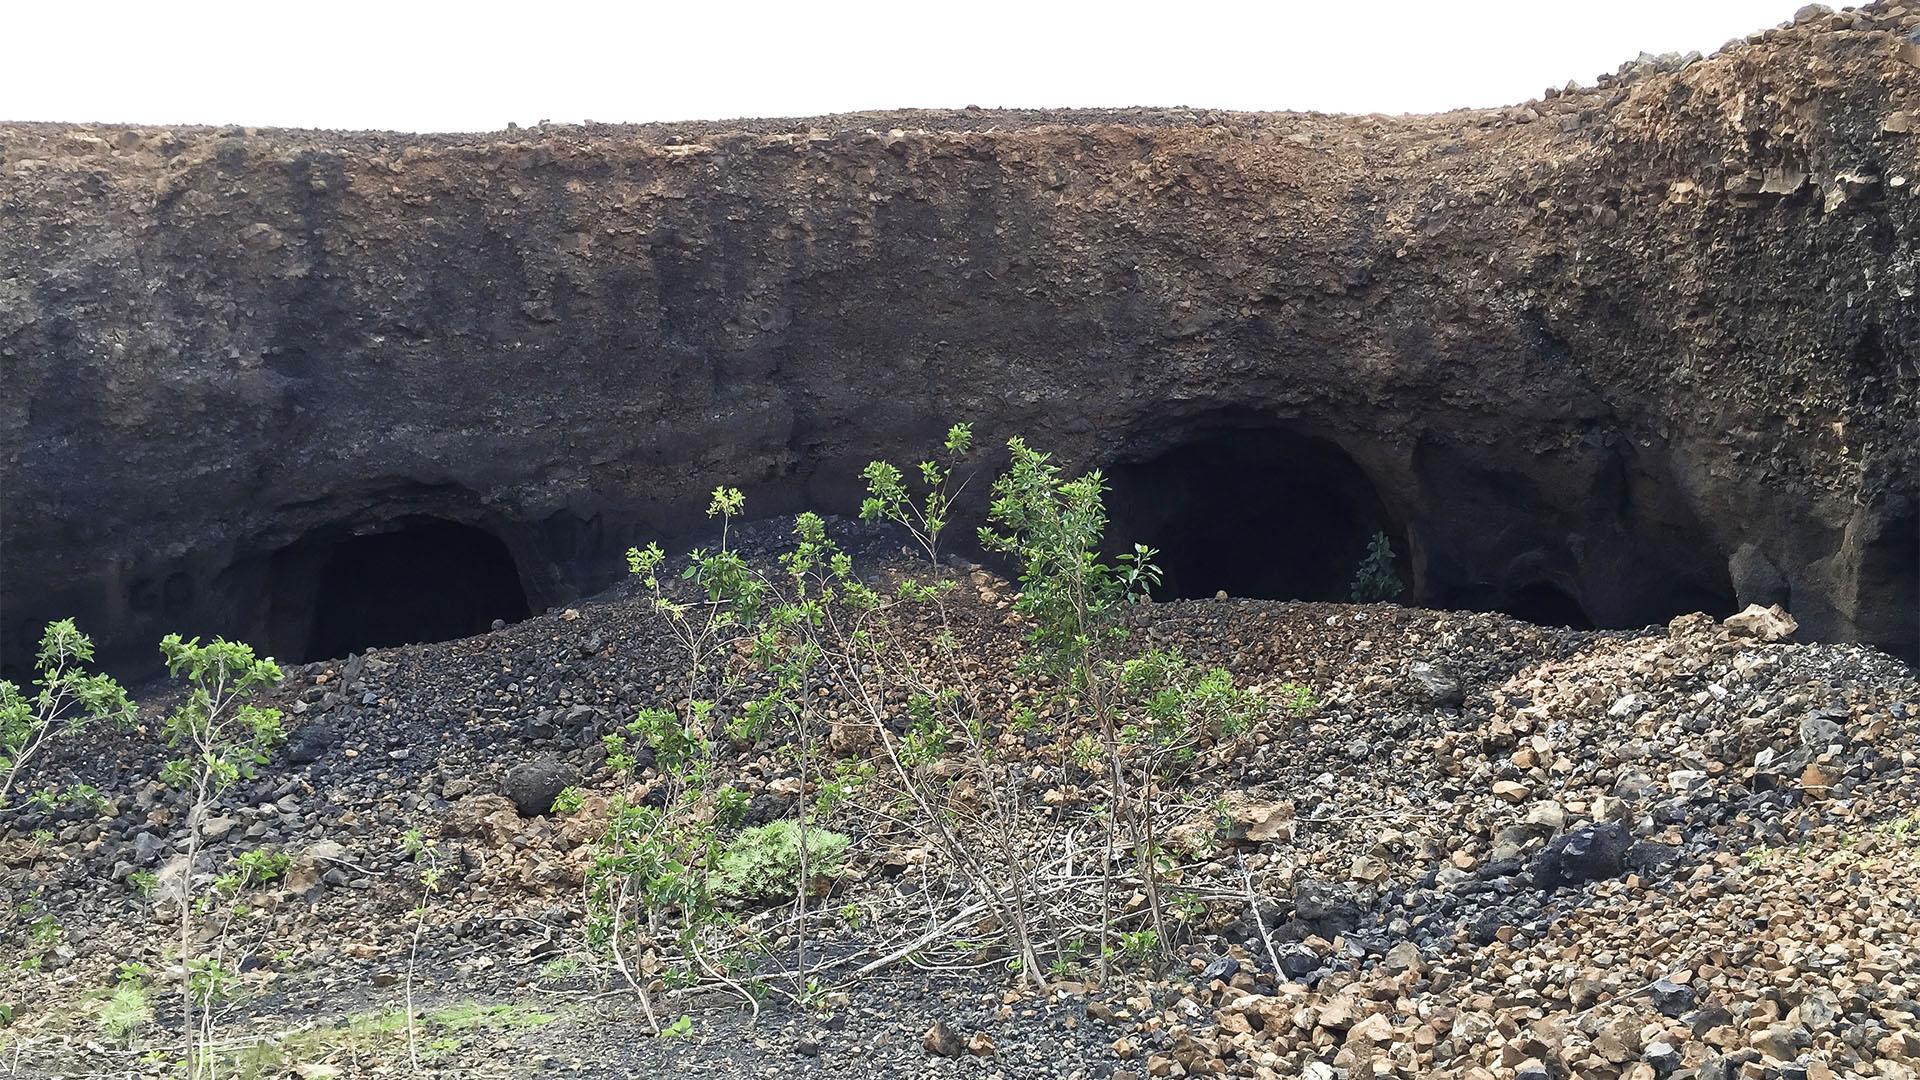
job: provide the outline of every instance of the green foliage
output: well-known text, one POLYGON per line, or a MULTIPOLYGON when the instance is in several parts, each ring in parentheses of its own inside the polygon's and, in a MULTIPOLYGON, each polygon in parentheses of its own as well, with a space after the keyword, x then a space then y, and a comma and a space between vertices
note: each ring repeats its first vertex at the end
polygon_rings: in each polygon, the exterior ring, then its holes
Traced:
POLYGON ((1271 706, 1259 695, 1234 687, 1231 671, 1218 667, 1202 670, 1177 651, 1152 650, 1121 665, 1119 685, 1144 718, 1133 730, 1151 743, 1167 746, 1193 739, 1236 738, 1246 733, 1271 706))
POLYGON ((1370 541, 1367 553, 1356 570, 1350 589, 1351 598, 1356 604, 1394 601, 1404 589, 1395 569, 1396 557, 1388 537, 1384 532, 1377 532, 1370 541))
POLYGON ((1293 716, 1302 716, 1312 711, 1319 704, 1308 685, 1287 681, 1280 686, 1280 695, 1283 706, 1293 716))
POLYGON ((1196 893, 1189 891, 1178 891, 1169 898, 1169 911, 1175 919, 1188 923, 1194 923, 1207 913, 1206 903, 1196 893))
POLYGON ((905 527, 926 552, 937 573, 939 565, 938 542, 942 532, 951 519, 953 501, 961 488, 949 489, 954 468, 971 452, 973 436, 970 424, 955 424, 949 429, 944 444, 945 462, 926 460, 918 464, 919 481, 926 493, 917 501, 908 490, 903 471, 892 463, 873 461, 862 471, 868 493, 860 511, 863 520, 890 520, 905 527))
POLYGON ((153 1021, 153 1013, 146 990, 138 979, 130 980, 123 978, 116 986, 99 1013, 98 1020, 99 1029, 107 1042, 114 1045, 126 1045, 153 1021))
POLYGON ((631 772, 636 761, 628 752, 628 737, 634 738, 651 749, 657 766, 667 773, 679 773, 709 749, 703 722, 710 713, 711 704, 703 701, 690 704, 686 719, 672 710, 653 708, 640 709, 634 720, 626 725, 625 736, 616 733, 603 736, 609 749, 608 763, 618 772, 631 772))
POLYGON ((283 853, 260 850, 248 850, 237 856, 235 868, 216 877, 212 883, 214 892, 225 897, 233 897, 245 889, 269 883, 282 876, 290 864, 290 857, 283 853))
POLYGON ((589 944, 616 946, 620 921, 630 917, 629 904, 635 904, 650 914, 680 912, 690 934, 715 912, 703 869, 712 857, 707 843, 687 843, 684 834, 663 827, 667 817, 660 809, 616 799, 610 808, 607 832, 587 870, 589 944))
POLYGON ((189 839, 180 915, 180 957, 188 975, 181 990, 189 1078, 213 1072, 211 1007, 233 990, 234 974, 224 963, 225 930, 240 911, 238 894, 250 884, 282 872, 287 864, 284 856, 251 853, 241 857, 236 870, 217 877, 213 894, 197 901, 193 888, 200 826, 213 796, 245 778, 251 778, 285 736, 280 711, 251 705, 250 697, 279 683, 283 674, 271 659, 257 657, 250 646, 218 637, 208 644, 169 633, 159 645, 171 676, 188 680, 190 688, 186 702, 167 717, 163 728, 169 745, 184 750, 183 756, 164 763, 160 776, 164 783, 185 789, 190 799, 187 821, 189 839), (194 915, 207 912, 215 895, 231 900, 214 956, 194 956, 194 915))
POLYGON ((89 784, 78 784, 65 795, 69 802, 87 806, 96 813, 103 813, 111 807, 111 801, 89 784))
MULTIPOLYGON (((94 658, 93 642, 69 619, 47 624, 36 657, 37 691, 29 696, 11 682, 0 680, 0 784, 0 807, 6 806, 7 796, 27 763, 59 734, 73 735, 96 723, 111 723, 125 728, 133 723, 137 710, 122 687, 106 675, 87 675, 82 668, 94 658)), ((88 789, 96 799, 99 793, 88 789)))
POLYGON ((584 806, 584 794, 578 787, 570 786, 563 789, 554 799, 551 808, 555 814, 567 814, 579 811, 584 806))
POLYGON ((1216 797, 1210 805, 1216 832, 1224 835, 1234 826, 1234 818, 1231 811, 1231 804, 1223 797, 1216 797))
POLYGON ((27 942, 31 948, 46 948, 55 944, 60 938, 62 931, 61 923, 51 914, 41 916, 30 923, 27 934, 27 942))
POLYGON ((1135 963, 1145 963, 1156 957, 1160 950, 1160 941, 1158 933, 1150 928, 1136 931, 1123 932, 1120 936, 1122 954, 1135 963))
POLYGON ((955 733, 948 729, 939 713, 935 711, 938 706, 935 697, 919 694, 909 704, 909 728, 901 739, 898 752, 902 763, 911 768, 931 763, 947 755, 955 733))
POLYGON ((218 1002, 227 1000, 235 990, 236 975, 216 957, 195 957, 187 960, 186 967, 189 974, 188 986, 193 999, 204 1008, 218 1002))
POLYGON ((1083 769, 1091 771, 1100 765, 1103 757, 1103 749, 1098 739, 1090 734, 1082 734, 1070 747, 1069 756, 1073 763, 1083 769))
POLYGON ((830 1010, 827 999, 832 987, 817 979, 809 978, 803 990, 798 996, 798 1003, 804 1008, 817 1013, 828 1014, 830 1010))
POLYGON ((582 973, 583 965, 577 957, 563 956, 551 959, 543 963, 538 970, 539 978, 550 981, 563 981, 574 977, 582 973))
POLYGON ((164 729, 170 746, 186 746, 190 754, 165 764, 160 778, 171 785, 193 787, 202 799, 244 778, 251 778, 285 736, 279 710, 258 708, 245 701, 257 691, 278 684, 283 674, 270 659, 256 658, 251 646, 218 638, 206 645, 170 633, 160 644, 170 675, 188 679, 192 688, 187 702, 167 718, 164 729))
POLYGON ((691 1035, 693 1024, 690 1016, 683 1014, 676 1020, 660 1030, 660 1038, 672 1039, 683 1038, 691 1035))
MULTIPOLYGON (((1028 813, 1020 780, 996 758, 1003 740, 1065 732, 1073 761, 1101 777, 1104 792, 1083 811, 1107 833, 1100 859, 1100 956, 1164 957, 1170 939, 1165 913, 1191 921, 1199 916, 1197 896, 1176 889, 1163 906, 1158 882, 1175 872, 1154 836, 1154 816, 1164 810, 1163 766, 1215 741, 1240 738, 1272 712, 1311 707, 1308 691, 1288 683, 1274 699, 1236 686, 1232 673, 1160 649, 1130 657, 1125 649, 1127 614, 1159 581, 1150 548, 1105 557, 1105 481, 1097 471, 1075 478, 1018 438, 1009 440, 1010 467, 995 481, 982 545, 1016 562, 1022 587, 1015 604, 1029 631, 1022 668, 1040 673, 1045 696, 1001 704, 979 685, 978 664, 957 640, 944 600, 955 584, 939 575, 939 554, 973 436, 967 425, 954 425, 941 452, 913 469, 873 461, 864 471, 863 519, 897 522, 919 541, 936 573, 885 598, 861 581, 817 514, 801 514, 777 569, 748 562, 728 546, 731 520, 745 509, 737 489, 716 489, 708 513, 722 519, 719 545, 671 562, 657 543, 629 550, 629 564, 682 653, 662 697, 606 738, 607 764, 626 779, 651 755, 647 804, 615 800, 587 873, 588 945, 609 958, 651 1009, 650 979, 682 987, 711 977, 750 997, 764 990, 742 951, 733 906, 787 896, 794 906, 795 997, 811 994, 806 958, 807 907, 816 877, 842 863, 851 841, 821 824, 887 765, 900 788, 884 812, 904 819, 983 892, 1000 934, 1019 949, 1008 967, 1037 982, 1045 962, 1034 944, 1061 936, 1028 925, 1053 914, 1035 900, 1012 830, 1028 813), (730 742, 798 772, 799 811, 794 818, 740 831, 747 795, 719 782, 717 748, 730 742), (1115 944, 1114 888, 1131 889, 1113 867, 1136 856, 1153 921, 1115 944), (867 761, 817 755, 816 745, 858 746, 838 739, 848 722, 868 724, 880 747, 867 761)), ((858 908, 846 908, 840 921, 857 926, 858 908)), ((569 792, 559 805, 578 807, 579 793, 569 792)))
POLYGON ((1097 470, 1069 480, 1050 459, 1015 436, 1007 443, 1012 458, 1008 471, 995 481, 989 519, 1001 528, 981 527, 978 536, 984 548, 1012 556, 1020 563, 1022 591, 1016 608, 1035 623, 1029 638, 1045 668, 1068 676, 1077 687, 1100 675, 1091 665, 1106 639, 1122 635, 1112 617, 1126 605, 1143 599, 1160 578, 1152 549, 1139 545, 1108 564, 1099 555, 1107 519, 1103 501, 1106 481, 1097 470))
POLYGON ((823 819, 829 816, 839 807, 848 801, 871 781, 876 772, 876 765, 870 761, 842 760, 832 765, 829 774, 820 781, 814 804, 814 817, 823 819))
POLYGON ((781 820, 741 831, 724 849, 719 859, 715 888, 716 894, 732 899, 750 901, 794 893, 800 886, 803 831, 807 872, 811 877, 829 872, 842 861, 851 841, 846 835, 819 827, 804 828, 793 820, 781 820))
MULTIPOLYGON (((657 543, 628 551, 629 568, 651 594, 651 607, 676 639, 685 662, 677 706, 642 708, 621 730, 603 737, 615 775, 630 776, 638 766, 638 747, 646 746, 661 777, 664 798, 659 805, 637 805, 616 798, 587 872, 588 945, 610 956, 637 990, 642 986, 625 962, 625 943, 636 925, 644 925, 655 941, 667 937, 665 921, 678 920, 676 940, 691 970, 704 934, 728 920, 717 906, 714 880, 725 833, 743 820, 749 801, 745 792, 714 782, 716 738, 756 738, 786 707, 777 696, 723 716, 719 705, 732 681, 740 643, 752 641, 772 619, 780 599, 766 578, 728 546, 732 520, 745 508, 738 489, 716 488, 707 512, 723 522, 718 547, 692 551, 680 578, 704 599, 690 603, 661 581, 666 556, 657 543)), ((824 526, 810 515, 801 525, 818 527, 806 539, 823 543, 824 526)))

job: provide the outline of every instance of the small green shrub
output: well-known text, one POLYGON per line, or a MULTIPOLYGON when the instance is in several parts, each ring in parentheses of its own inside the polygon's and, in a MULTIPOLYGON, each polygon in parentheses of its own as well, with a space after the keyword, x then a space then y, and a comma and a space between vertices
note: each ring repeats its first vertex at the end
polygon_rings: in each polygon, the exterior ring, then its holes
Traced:
POLYGON ((1144 930, 1124 932, 1120 935, 1123 954, 1133 962, 1143 964, 1154 958, 1160 950, 1160 939, 1158 933, 1150 928, 1144 930))
POLYGON ((237 871, 219 876, 213 896, 196 897, 195 874, 200 848, 200 829, 215 796, 245 778, 251 778, 285 736, 280 711, 249 704, 248 698, 281 682, 282 672, 270 658, 259 658, 248 644, 217 638, 207 644, 170 633, 159 644, 171 677, 188 679, 191 689, 186 701, 165 719, 166 741, 182 755, 164 764, 159 779, 182 792, 189 804, 186 820, 188 837, 179 920, 179 956, 189 975, 181 987, 188 1076, 212 1075, 212 1005, 232 992, 233 975, 222 962, 226 930, 239 910, 239 894, 258 874, 279 874, 287 865, 283 856, 265 855, 243 858, 237 871), (211 909, 215 895, 231 900, 233 905, 222 924, 213 956, 196 956, 195 916, 211 909))
POLYGON ((1282 684, 1278 689, 1278 697, 1288 712, 1296 716, 1303 716, 1317 707, 1318 703, 1310 687, 1303 684, 1289 681, 1282 684))
MULTIPOLYGON (((792 820, 783 820, 746 829, 727 844, 720 857, 714 888, 716 895, 746 901, 793 894, 800 883, 802 829, 792 820)), ((810 875, 827 872, 839 864, 851 843, 848 836, 817 826, 804 829, 807 870, 810 875)))
POLYGON ((965 459, 972 449, 971 424, 955 424, 948 431, 945 442, 947 462, 923 461, 918 464, 919 479, 926 491, 922 502, 916 502, 907 488, 903 472, 899 467, 883 461, 872 461, 862 473, 869 492, 861 507, 862 520, 889 520, 905 526, 928 555, 936 576, 939 569, 938 543, 942 532, 952 515, 952 506, 958 490, 948 490, 955 467, 965 459))
POLYGON ((27 938, 29 945, 38 948, 50 947, 60 939, 62 932, 62 926, 56 918, 50 914, 40 916, 31 923, 28 930, 27 938))
POLYGON ((235 870, 219 876, 214 883, 216 890, 230 895, 246 888, 270 883, 281 877, 290 865, 291 857, 283 853, 260 850, 247 850, 237 857, 235 870))
MULTIPOLYGON (((135 707, 122 688, 107 675, 85 675, 80 667, 94 658, 93 642, 69 619, 49 623, 42 637, 36 659, 38 693, 26 695, 12 682, 0 681, 0 806, 5 806, 8 794, 29 760, 48 745, 57 733, 76 734, 93 723, 107 721, 126 728, 134 721, 135 707)), ((80 799, 98 803, 98 792, 88 787, 76 793, 80 799)), ((57 793, 49 791, 44 800, 50 810, 62 800, 57 793)))
POLYGON ((153 1014, 146 990, 138 978, 120 981, 102 1008, 98 1018, 99 1028, 108 1042, 117 1045, 125 1045, 131 1042, 134 1036, 152 1022, 153 1014))
POLYGON ((1142 714, 1143 723, 1130 730, 1157 744, 1169 745, 1197 736, 1209 738, 1239 738, 1271 707, 1260 695, 1234 687, 1231 671, 1221 667, 1201 668, 1179 652, 1155 649, 1122 663, 1119 674, 1121 687, 1128 699, 1142 714))
POLYGON ((1396 557, 1388 537, 1384 532, 1377 532, 1370 541, 1367 553, 1356 570, 1351 586, 1350 596, 1355 603, 1389 602, 1396 599, 1404 589, 1395 569, 1396 557))
POLYGON ((563 981, 581 974, 584 970, 584 966, 578 958, 570 956, 564 956, 551 959, 543 963, 538 970, 539 977, 544 980, 553 981, 563 981))

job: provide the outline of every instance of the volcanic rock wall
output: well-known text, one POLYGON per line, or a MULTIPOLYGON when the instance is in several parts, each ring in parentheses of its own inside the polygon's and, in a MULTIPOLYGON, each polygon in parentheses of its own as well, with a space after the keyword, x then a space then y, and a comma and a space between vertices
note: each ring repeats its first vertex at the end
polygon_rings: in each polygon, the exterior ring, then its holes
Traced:
POLYGON ((332 541, 426 517, 475 526, 503 542, 536 610, 612 581, 628 543, 696 530, 711 487, 739 483, 759 513, 855 506, 858 468, 871 458, 918 459, 951 421, 970 420, 988 445, 1020 432, 1074 467, 1148 462, 1190 441, 1264 432, 1339 458, 1409 561, 1414 601, 1488 607, 1549 586, 1602 626, 1651 621, 1693 607, 1784 599, 1809 634, 1920 652, 1915 476, 1920 344, 1920 11, 1887 5, 1767 32, 1677 72, 1614 79, 1512 109, 1400 118, 1186 112, 918 113, 639 128, 559 127, 470 136, 0 125, 1 649, 16 668, 45 618, 76 614, 121 659, 146 656, 167 629, 247 636, 290 658, 306 649, 317 555, 332 541))

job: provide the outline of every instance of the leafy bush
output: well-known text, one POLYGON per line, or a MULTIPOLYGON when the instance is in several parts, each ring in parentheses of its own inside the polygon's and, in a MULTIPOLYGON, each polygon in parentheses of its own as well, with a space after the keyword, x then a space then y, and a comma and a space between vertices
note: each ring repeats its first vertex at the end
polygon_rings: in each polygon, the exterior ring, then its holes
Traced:
POLYGON ((193 689, 186 703, 166 719, 165 730, 170 746, 186 746, 187 756, 167 762, 160 779, 172 786, 189 788, 196 796, 194 824, 204 812, 206 799, 244 778, 252 778, 257 765, 265 763, 271 750, 284 738, 281 712, 244 703, 257 690, 277 685, 283 675, 271 659, 257 658, 249 645, 217 639, 203 647, 197 638, 184 641, 178 634, 169 634, 160 645, 171 676, 187 678, 193 689))
MULTIPOLYGON (((799 888, 802 862, 802 828, 794 820, 782 820, 744 830, 727 844, 720 857, 714 887, 717 895, 745 901, 757 900, 780 895, 792 895, 799 888)), ((804 852, 809 876, 828 872, 840 863, 852 841, 843 834, 817 826, 804 828, 804 852)))
MULTIPOLYGON (((80 666, 94 659, 93 642, 70 619, 51 622, 45 629, 37 655, 38 693, 28 697, 12 682, 0 681, 0 775, 0 808, 6 805, 8 793, 28 761, 58 733, 76 734, 92 723, 107 721, 128 727, 135 717, 135 708, 123 689, 108 675, 86 675, 80 666)), ((49 800, 59 796, 48 792, 49 800)))
POLYGON ((234 904, 222 926, 212 956, 197 956, 193 917, 207 905, 194 903, 201 827, 214 797, 243 778, 250 778, 284 737, 281 712, 247 703, 257 691, 277 685, 283 674, 270 658, 257 658, 251 646, 218 638, 207 645, 169 633, 159 645, 171 676, 187 678, 192 688, 187 701, 167 718, 164 729, 170 746, 182 747, 185 755, 164 764, 161 781, 182 789, 190 801, 187 817, 188 845, 180 899, 179 956, 190 976, 181 987, 188 1076, 212 1075, 212 1005, 226 993, 231 976, 224 966, 225 933, 238 906, 238 894, 252 876, 268 872, 277 875, 286 866, 277 855, 243 859, 238 872, 217 882, 216 894, 227 894, 234 904))
POLYGON ((971 424, 955 424, 948 431, 944 445, 948 460, 944 464, 930 460, 919 462, 918 472, 926 493, 921 503, 916 503, 906 488, 903 471, 899 467, 885 461, 873 461, 862 472, 869 492, 861 507, 862 520, 891 520, 907 528, 926 552, 936 573, 939 569, 938 544, 940 534, 951 517, 952 505, 959 489, 948 490, 954 467, 966 457, 972 448, 971 424))
POLYGON ((1144 713, 1145 723, 1137 726, 1137 733, 1163 746, 1195 738, 1205 739, 1236 738, 1246 733, 1270 705, 1258 695, 1235 687, 1229 670, 1218 667, 1202 669, 1177 651, 1153 650, 1125 662, 1119 671, 1122 690, 1144 713))
POLYGON ((110 1044, 125 1045, 154 1019, 146 990, 139 979, 121 980, 101 1009, 98 1020, 101 1033, 110 1044))
POLYGON ((1384 532, 1377 532, 1370 541, 1367 554, 1359 565, 1352 581, 1350 594, 1354 603, 1390 602, 1396 599, 1404 589, 1395 568, 1396 557, 1388 537, 1384 532))
POLYGON ((1098 670, 1107 644, 1123 634, 1114 619, 1124 607, 1143 598, 1159 581, 1159 570, 1151 561, 1156 552, 1139 544, 1109 565, 1099 555, 1107 519, 1104 503, 1105 479, 1098 470, 1067 480, 1048 454, 1034 450, 1017 436, 1007 441, 1012 463, 993 485, 989 519, 1000 528, 982 527, 978 535, 983 548, 1011 556, 1020 564, 1022 588, 1016 608, 1034 622, 1028 638, 1035 649, 1034 660, 1094 694, 1096 714, 1103 711, 1100 693, 1106 672, 1098 670))

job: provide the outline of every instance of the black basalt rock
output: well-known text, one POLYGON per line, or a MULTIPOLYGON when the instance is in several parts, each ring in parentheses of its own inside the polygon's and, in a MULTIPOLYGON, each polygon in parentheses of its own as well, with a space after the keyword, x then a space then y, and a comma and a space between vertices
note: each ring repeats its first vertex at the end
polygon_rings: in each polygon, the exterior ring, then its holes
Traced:
POLYGON ((1627 868, 1626 856, 1633 843, 1631 832, 1623 825, 1612 821, 1574 828, 1551 841, 1534 860, 1531 871, 1536 884, 1544 890, 1617 876, 1627 868))

